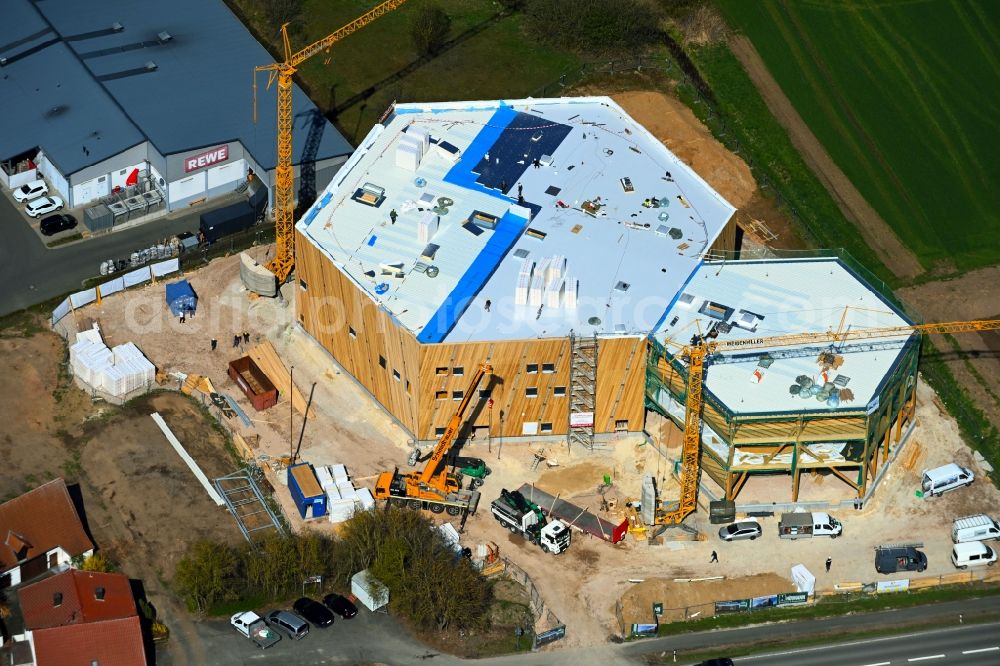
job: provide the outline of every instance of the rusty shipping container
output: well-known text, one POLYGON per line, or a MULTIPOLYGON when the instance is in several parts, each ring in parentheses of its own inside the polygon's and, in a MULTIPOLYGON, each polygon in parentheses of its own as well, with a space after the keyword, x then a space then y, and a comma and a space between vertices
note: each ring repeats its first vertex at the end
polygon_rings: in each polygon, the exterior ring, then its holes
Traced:
POLYGON ((257 366, 249 356, 245 356, 229 363, 228 375, 242 390, 257 411, 268 409, 277 403, 278 391, 267 376, 257 366))

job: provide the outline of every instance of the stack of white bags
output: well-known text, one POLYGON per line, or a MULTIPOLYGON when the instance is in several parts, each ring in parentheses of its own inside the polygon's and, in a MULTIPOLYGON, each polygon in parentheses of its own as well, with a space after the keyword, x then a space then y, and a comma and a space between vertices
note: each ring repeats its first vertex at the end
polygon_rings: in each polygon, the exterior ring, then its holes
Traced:
POLYGON ((92 329, 83 331, 77 334, 76 342, 70 347, 70 365, 72 373, 88 386, 100 390, 117 397, 124 396, 142 388, 149 389, 155 381, 155 367, 131 341, 110 349, 105 344, 96 323, 92 329))
POLYGON ((331 466, 316 466, 316 475, 321 487, 327 495, 327 504, 330 521, 336 523, 343 522, 351 518, 357 510, 366 510, 373 509, 375 505, 371 492, 366 488, 355 489, 343 464, 336 464, 331 466))

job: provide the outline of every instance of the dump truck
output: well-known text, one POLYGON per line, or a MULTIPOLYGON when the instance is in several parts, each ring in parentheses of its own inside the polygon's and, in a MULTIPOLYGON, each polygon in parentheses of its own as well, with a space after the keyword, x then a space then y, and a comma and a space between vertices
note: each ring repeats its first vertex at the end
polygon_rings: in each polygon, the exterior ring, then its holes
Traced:
POLYGON ((274 630, 269 627, 265 620, 253 611, 247 611, 234 614, 231 618, 231 624, 237 631, 248 638, 262 650, 272 646, 281 640, 281 636, 274 630))
POLYGON ((564 522, 557 519, 549 520, 538 505, 529 501, 518 491, 510 491, 502 488, 500 496, 491 503, 491 513, 498 522, 514 533, 519 534, 532 543, 553 554, 560 554, 569 548, 571 540, 571 532, 564 522))
POLYGON ((779 525, 779 537, 783 539, 789 539, 810 538, 816 536, 828 536, 835 539, 843 533, 843 525, 835 518, 826 513, 820 512, 813 513, 782 513, 779 525))

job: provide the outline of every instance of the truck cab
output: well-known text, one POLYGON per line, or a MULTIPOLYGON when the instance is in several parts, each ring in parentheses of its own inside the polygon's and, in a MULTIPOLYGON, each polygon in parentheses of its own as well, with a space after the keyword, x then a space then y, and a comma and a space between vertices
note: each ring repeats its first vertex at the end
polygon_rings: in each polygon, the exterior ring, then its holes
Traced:
POLYGON ((552 520, 542 528, 540 535, 540 540, 539 545, 545 550, 553 554, 558 554, 563 552, 569 548, 571 540, 571 531, 561 520, 552 520))

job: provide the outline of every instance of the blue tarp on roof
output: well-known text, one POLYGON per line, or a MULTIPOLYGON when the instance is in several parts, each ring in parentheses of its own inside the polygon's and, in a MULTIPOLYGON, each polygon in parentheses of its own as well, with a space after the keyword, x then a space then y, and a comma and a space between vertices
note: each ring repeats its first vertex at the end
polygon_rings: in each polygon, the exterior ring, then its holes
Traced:
POLYGON ((437 343, 442 341, 452 329, 482 287, 490 278, 504 257, 525 230, 529 221, 508 211, 499 221, 496 228, 482 250, 459 280, 453 290, 423 328, 417 337, 419 343, 437 343))
MULTIPOLYGON (((10 60, 0 73, 0 97, 9 101, 0 130, 0 159, 6 159, 40 144, 65 176, 148 139, 164 155, 240 140, 262 168, 273 169, 276 164, 276 107, 274 92, 260 86, 257 105, 258 123, 253 124, 249 72, 254 65, 266 65, 274 60, 220 0, 174 0, 158 3, 140 3, 133 0, 103 0, 97 3, 74 0, 4 0, 0 36, 0 56, 10 60), (109 29, 116 22, 124 27, 119 32, 109 29), (161 42, 159 34, 167 33, 171 38, 161 42), (156 66, 147 72, 147 62, 156 66)), ((294 163, 301 163, 315 107, 296 85, 294 92, 294 163)), ((324 119, 317 153, 308 159, 320 160, 352 153, 352 146, 324 119)))
POLYGON ((179 316, 182 312, 189 313, 195 311, 197 306, 197 297, 193 289, 187 280, 167 284, 165 289, 166 297, 166 301, 171 312, 175 316, 179 316))

